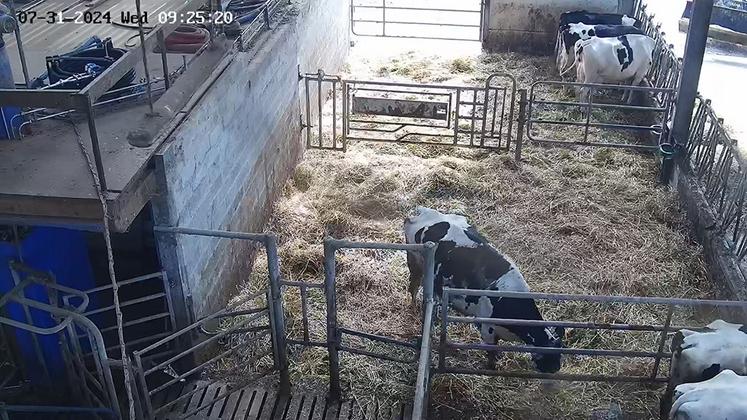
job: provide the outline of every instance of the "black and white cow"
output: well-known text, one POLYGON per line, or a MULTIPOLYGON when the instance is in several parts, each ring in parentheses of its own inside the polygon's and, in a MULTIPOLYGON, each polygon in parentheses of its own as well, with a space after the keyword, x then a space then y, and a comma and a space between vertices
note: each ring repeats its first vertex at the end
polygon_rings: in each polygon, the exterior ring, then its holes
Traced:
POLYGON ((707 330, 703 332, 698 332, 690 330, 681 330, 675 336, 672 343, 672 358, 670 368, 670 380, 661 403, 662 418, 666 418, 667 413, 671 412, 673 393, 684 384, 705 381, 715 377, 718 373, 728 369, 733 371, 740 375, 747 375, 747 327, 742 325, 729 323, 722 320, 716 320, 707 326, 707 330))
MULTIPOLYGON (((436 252, 434 289, 437 297, 441 295, 444 286, 454 288, 527 292, 529 288, 521 273, 513 261, 500 253, 461 215, 446 214, 424 207, 418 207, 413 215, 404 220, 405 242, 412 244, 421 244, 431 242, 437 244, 436 252)), ((543 319, 533 299, 473 297, 454 296, 451 304, 456 311, 469 316, 492 318, 538 320, 543 319)), ((505 326, 478 324, 482 340, 488 344, 496 344, 497 340, 517 341, 538 347, 561 348, 564 335, 564 328, 516 326, 505 326)), ((410 270, 410 291, 414 300, 424 272, 424 261, 420 254, 408 253, 408 266, 410 270)), ((561 367, 561 354, 544 354, 538 353, 531 356, 539 372, 556 373, 561 367)), ((493 368, 496 353, 489 353, 488 366, 493 368)))
POLYGON ((575 60, 575 45, 580 40, 586 40, 594 37, 605 38, 613 38, 625 35, 645 35, 645 33, 640 29, 630 25, 590 25, 583 23, 571 23, 561 32, 560 39, 561 43, 558 54, 558 68, 560 74, 565 74, 565 70, 568 66, 572 66, 575 60))
POLYGON ((566 64, 572 63, 574 59, 568 59, 566 55, 574 53, 572 49, 576 42, 563 44, 562 33, 568 29, 569 25, 575 23, 581 23, 591 25, 617 25, 630 26, 640 28, 642 23, 637 19, 629 17, 626 15, 606 13, 595 13, 582 10, 567 12, 561 14, 559 21, 555 50, 556 56, 556 61, 559 70, 566 67, 561 67, 560 59, 566 59, 566 64), (562 52, 568 49, 571 51, 562 52))
MULTIPOLYGON (((623 84, 628 83, 634 86, 639 86, 651 67, 653 51, 655 47, 655 40, 645 35, 625 35, 615 38, 593 38, 578 41, 575 48, 576 60, 574 65, 577 71, 577 82, 592 84, 623 84)), ((579 90, 579 96, 582 101, 588 101, 591 89, 584 87, 579 90)), ((631 104, 634 96, 632 91, 627 91, 623 97, 623 101, 627 96, 627 102, 631 104)))
POLYGON ((747 377, 738 375, 731 370, 724 370, 713 378, 703 382, 683 384, 676 388, 675 400, 668 417, 671 420, 747 420, 747 377))

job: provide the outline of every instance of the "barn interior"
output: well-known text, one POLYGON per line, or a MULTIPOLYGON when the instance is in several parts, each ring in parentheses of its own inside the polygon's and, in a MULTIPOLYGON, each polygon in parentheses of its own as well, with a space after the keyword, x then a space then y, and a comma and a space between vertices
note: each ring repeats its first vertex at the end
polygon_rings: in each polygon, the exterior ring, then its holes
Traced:
MULTIPOLYGON (((659 418, 659 400, 668 379, 671 338, 680 327, 700 328, 717 318, 740 321, 743 290, 742 258, 747 253, 740 218, 745 188, 740 155, 707 101, 698 97, 684 152, 674 165, 668 129, 682 66, 642 2, 567 0, 538 5, 503 1, 429 2, 410 0, 292 1, 221 3, 135 4, 153 16, 249 9, 238 31, 206 24, 207 39, 195 51, 163 53, 178 22, 163 22, 147 27, 114 25, 106 34, 124 55, 85 86, 32 89, 27 76, 45 71, 49 57, 79 46, 103 25, 23 25, 6 44, 15 86, 1 86, 3 110, 18 116, 3 120, 9 139, 0 141, 0 218, 3 252, 0 343, 0 418, 289 419, 457 418, 498 419, 659 418), (485 369, 486 349, 472 321, 438 309, 426 278, 415 309, 411 308, 402 224, 417 205, 463 215, 520 267, 547 322, 567 326, 560 373, 536 373, 527 350, 498 342, 503 354, 495 368, 485 369), (657 47, 643 87, 594 86, 590 101, 578 100, 575 84, 560 77, 554 50, 561 13, 579 9, 635 16, 657 47), (105 96, 132 68, 136 73, 123 98, 105 96), (620 100, 627 89, 636 92, 634 105, 620 100)), ((50 9, 111 11, 116 17, 133 8, 123 2, 35 4, 14 5, 27 13, 50 9)))

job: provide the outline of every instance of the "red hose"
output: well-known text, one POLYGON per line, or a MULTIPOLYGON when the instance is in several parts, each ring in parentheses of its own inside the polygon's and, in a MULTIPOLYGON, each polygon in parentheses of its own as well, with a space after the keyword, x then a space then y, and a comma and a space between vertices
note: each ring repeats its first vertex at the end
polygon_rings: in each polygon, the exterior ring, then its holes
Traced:
MULTIPOLYGON (((166 37, 165 41, 167 53, 195 53, 209 40, 209 33, 206 29, 199 27, 187 25, 181 25, 173 32, 166 37)), ((160 46, 156 46, 153 51, 157 53, 161 53, 160 46)))

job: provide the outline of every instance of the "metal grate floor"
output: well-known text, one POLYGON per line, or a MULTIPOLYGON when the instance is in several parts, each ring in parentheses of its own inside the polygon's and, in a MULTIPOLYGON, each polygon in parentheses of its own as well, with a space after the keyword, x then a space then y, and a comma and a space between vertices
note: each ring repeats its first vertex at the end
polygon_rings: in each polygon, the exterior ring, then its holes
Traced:
MULTIPOLYGON (((352 401, 328 402, 324 396, 301 394, 292 394, 288 396, 279 396, 275 390, 258 389, 249 387, 235 391, 213 403, 209 402, 227 391, 227 387, 222 384, 214 384, 201 391, 194 393, 190 398, 171 407, 171 411, 159 417, 159 420, 175 420, 179 419, 200 420, 400 420, 409 420, 412 408, 408 405, 392 404, 386 405, 372 404, 362 407, 352 401)), ((178 393, 164 397, 171 401, 203 385, 199 383, 192 383, 184 386, 178 393)), ((169 402, 165 399, 159 405, 169 402)))

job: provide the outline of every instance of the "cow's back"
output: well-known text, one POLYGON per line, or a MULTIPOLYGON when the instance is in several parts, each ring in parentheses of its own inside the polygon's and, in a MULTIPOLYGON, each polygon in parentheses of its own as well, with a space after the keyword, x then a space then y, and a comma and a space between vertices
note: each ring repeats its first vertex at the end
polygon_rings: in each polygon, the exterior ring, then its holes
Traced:
POLYGON ((593 78, 603 82, 620 82, 629 80, 638 74, 647 72, 651 64, 653 50, 656 42, 650 37, 643 35, 625 35, 614 38, 592 38, 588 40, 577 42, 576 47, 577 62, 582 65, 586 80, 593 78), (620 57, 623 52, 629 61, 627 67, 625 61, 620 57), (629 58, 632 53, 632 59, 629 58))

